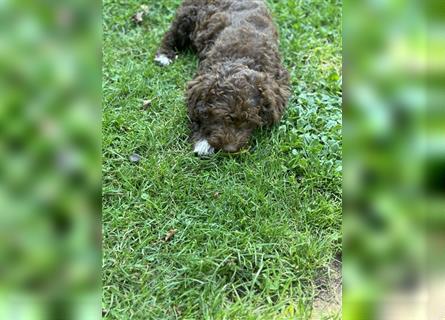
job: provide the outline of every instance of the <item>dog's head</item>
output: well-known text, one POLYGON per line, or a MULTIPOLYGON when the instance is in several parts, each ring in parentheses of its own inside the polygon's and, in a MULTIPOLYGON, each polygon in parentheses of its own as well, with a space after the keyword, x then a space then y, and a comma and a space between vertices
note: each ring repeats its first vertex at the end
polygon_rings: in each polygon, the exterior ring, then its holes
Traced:
POLYGON ((189 82, 187 94, 188 111, 192 129, 192 139, 196 143, 195 152, 206 154, 205 149, 209 150, 214 149, 229 152, 237 152, 247 144, 252 133, 257 127, 279 121, 287 98, 285 88, 281 89, 274 80, 269 79, 266 74, 252 70, 243 65, 238 65, 226 63, 200 75, 193 80, 189 82))

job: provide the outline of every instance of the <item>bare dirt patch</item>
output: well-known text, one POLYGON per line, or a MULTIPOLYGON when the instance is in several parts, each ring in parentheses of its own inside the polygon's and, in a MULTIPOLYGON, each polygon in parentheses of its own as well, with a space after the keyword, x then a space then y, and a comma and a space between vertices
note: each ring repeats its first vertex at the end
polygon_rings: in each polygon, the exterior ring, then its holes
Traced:
POLYGON ((319 279, 317 296, 314 302, 311 319, 341 319, 342 303, 342 266, 341 257, 338 257, 333 261, 328 269, 328 272, 319 279))

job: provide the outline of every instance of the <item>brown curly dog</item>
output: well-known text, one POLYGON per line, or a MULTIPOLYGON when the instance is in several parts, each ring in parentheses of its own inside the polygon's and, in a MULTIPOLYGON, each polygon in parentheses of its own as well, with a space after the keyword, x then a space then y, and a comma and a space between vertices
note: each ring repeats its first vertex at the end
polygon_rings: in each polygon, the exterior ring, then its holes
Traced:
POLYGON ((258 127, 272 125, 280 120, 290 94, 289 85, 289 75, 282 65, 278 49, 278 33, 266 6, 262 0, 185 0, 178 10, 169 30, 165 34, 154 61, 162 65, 169 65, 175 58, 177 52, 189 48, 197 52, 200 60, 198 72, 193 80, 188 83, 187 100, 191 131, 191 138, 194 144, 194 152, 200 155, 212 154, 216 149, 228 152, 236 152, 246 146, 253 131, 258 127))

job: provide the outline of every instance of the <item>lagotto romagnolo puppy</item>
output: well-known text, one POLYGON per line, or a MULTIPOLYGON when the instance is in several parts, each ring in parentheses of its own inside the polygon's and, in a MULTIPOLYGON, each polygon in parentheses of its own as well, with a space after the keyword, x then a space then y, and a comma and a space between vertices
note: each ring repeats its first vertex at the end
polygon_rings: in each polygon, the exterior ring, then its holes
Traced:
POLYGON ((169 29, 165 34, 154 61, 162 65, 168 65, 175 59, 177 52, 189 48, 197 52, 200 61, 198 71, 194 79, 188 83, 187 93, 188 115, 190 120, 191 138, 194 145, 194 152, 200 155, 208 155, 217 150, 236 152, 247 145, 252 132, 259 127, 272 125, 280 121, 290 93, 288 73, 282 64, 278 48, 278 33, 265 3, 261 0, 185 0, 179 8, 169 29))

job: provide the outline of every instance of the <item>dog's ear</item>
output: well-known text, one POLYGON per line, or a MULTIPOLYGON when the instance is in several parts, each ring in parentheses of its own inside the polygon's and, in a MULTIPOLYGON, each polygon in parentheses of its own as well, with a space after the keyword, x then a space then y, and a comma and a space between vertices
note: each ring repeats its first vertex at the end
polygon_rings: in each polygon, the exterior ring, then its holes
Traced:
POLYGON ((210 80, 209 76, 207 75, 201 75, 196 77, 192 80, 188 82, 187 87, 187 91, 186 96, 188 105, 191 106, 195 106, 199 100, 202 100, 209 86, 210 80))
POLYGON ((203 114, 207 111, 207 107, 206 100, 209 93, 215 82, 215 79, 210 75, 205 74, 198 76, 194 79, 188 82, 186 96, 189 114, 189 116, 192 120, 202 118, 203 114))
POLYGON ((262 120, 262 125, 272 125, 279 122, 284 110, 290 94, 289 88, 286 81, 275 80, 267 74, 263 73, 258 73, 256 77, 256 82, 260 97, 260 110, 259 114, 262 120))

